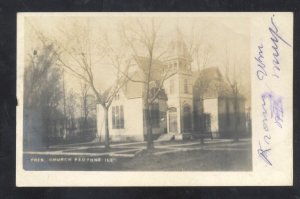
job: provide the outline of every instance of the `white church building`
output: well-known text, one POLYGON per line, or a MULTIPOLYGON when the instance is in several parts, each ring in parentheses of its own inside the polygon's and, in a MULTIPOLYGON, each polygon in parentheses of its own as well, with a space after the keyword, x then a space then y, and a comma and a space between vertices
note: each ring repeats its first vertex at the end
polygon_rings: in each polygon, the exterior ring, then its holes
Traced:
MULTIPOLYGON (((192 59, 182 38, 178 37, 169 44, 167 56, 162 60, 155 60, 154 65, 160 70, 164 70, 165 67, 170 68, 174 71, 174 75, 165 80, 163 86, 164 90, 152 106, 151 113, 151 120, 153 137, 157 138, 166 134, 172 136, 176 139, 189 139, 199 137, 205 135, 209 135, 214 138, 218 138, 222 137, 227 138, 233 137, 237 128, 242 137, 246 130, 245 111, 245 100, 243 96, 238 96, 238 111, 239 117, 235 117, 234 108, 234 96, 232 92, 231 87, 227 84, 218 68, 214 67, 207 68, 201 71, 192 71, 191 65, 192 59)), ((145 140, 145 131, 142 93, 143 95, 143 83, 128 81, 116 96, 109 109, 109 123, 110 139, 114 141, 141 141, 145 140)), ((97 105, 97 130, 101 140, 104 140, 105 132, 103 112, 101 106, 97 105)), ((142 78, 141 72, 137 70, 134 74, 134 78, 138 79, 142 78)), ((143 64, 144 58, 140 57, 136 59, 137 64, 143 64)))

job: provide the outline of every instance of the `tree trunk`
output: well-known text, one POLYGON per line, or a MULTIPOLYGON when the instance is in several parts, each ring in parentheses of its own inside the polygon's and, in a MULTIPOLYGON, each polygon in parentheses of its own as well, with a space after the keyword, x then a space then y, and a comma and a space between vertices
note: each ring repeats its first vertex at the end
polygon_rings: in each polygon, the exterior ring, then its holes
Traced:
POLYGON ((88 125, 87 124, 87 115, 85 115, 84 118, 84 126, 83 124, 84 129, 86 129, 88 125))
POLYGON ((86 98, 85 96, 84 103, 84 129, 86 129, 88 125, 87 124, 88 112, 87 108, 88 110, 86 99, 86 98))
POLYGON ((151 118, 150 114, 149 105, 148 103, 145 103, 144 108, 144 115, 145 121, 144 119, 146 131, 147 143, 147 150, 150 150, 154 148, 153 142, 152 129, 151 118))
POLYGON ((106 149, 110 148, 109 135, 109 131, 108 116, 108 108, 104 107, 103 106, 104 111, 105 123, 105 147, 106 149))

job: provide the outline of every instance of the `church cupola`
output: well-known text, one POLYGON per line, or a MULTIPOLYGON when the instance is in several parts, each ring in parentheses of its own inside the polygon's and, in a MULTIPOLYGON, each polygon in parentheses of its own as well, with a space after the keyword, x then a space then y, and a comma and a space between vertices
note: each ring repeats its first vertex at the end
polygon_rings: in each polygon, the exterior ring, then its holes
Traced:
POLYGON ((176 34, 173 40, 169 43, 167 52, 165 60, 165 65, 170 69, 178 72, 191 73, 191 65, 192 59, 185 42, 184 43, 184 38, 181 32, 177 27, 175 31, 177 33, 176 34))

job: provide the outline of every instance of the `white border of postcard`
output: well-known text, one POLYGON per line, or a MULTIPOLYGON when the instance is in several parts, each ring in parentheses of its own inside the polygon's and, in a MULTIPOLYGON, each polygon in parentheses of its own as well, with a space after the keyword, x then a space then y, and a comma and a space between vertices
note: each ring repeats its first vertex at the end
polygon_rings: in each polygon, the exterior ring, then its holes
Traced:
POLYGON ((17 13, 17 96, 18 102, 17 111, 16 154, 16 186, 32 186, 36 187, 45 186, 256 186, 279 185, 293 185, 293 47, 293 13, 289 12, 266 12, 262 13, 17 13), (231 16, 236 17, 243 16, 247 16, 251 18, 251 59, 252 109, 252 151, 253 171, 245 172, 151 172, 142 172, 128 171, 124 172, 114 171, 27 171, 23 169, 22 147, 23 131, 23 103, 22 99, 23 95, 23 64, 24 56, 23 51, 24 45, 23 41, 24 19, 25 16, 40 16, 38 15, 49 16, 63 15, 70 16, 84 16, 97 15, 101 16, 120 15, 160 15, 187 16, 191 17, 200 15, 211 16, 231 16), (273 125, 276 118, 270 118, 270 122, 274 127, 267 133, 263 127, 263 119, 261 94, 268 91, 272 91, 283 98, 284 116, 282 128, 278 128, 273 125), (262 80, 257 75, 261 69, 258 67, 257 62, 254 58, 258 55, 258 47, 262 43, 265 47, 265 61, 266 69, 269 75, 262 80), (277 46, 280 52, 280 78, 272 78, 274 45, 274 39, 278 39, 277 46), (272 166, 263 161, 258 152, 262 147, 270 147, 272 152, 268 155, 272 160, 272 166), (269 28, 272 28, 272 18, 276 24, 278 35, 272 35, 269 28), (266 136, 270 137, 270 146, 262 145, 266 138, 266 136), (291 46, 285 45, 281 39, 288 41, 291 46))

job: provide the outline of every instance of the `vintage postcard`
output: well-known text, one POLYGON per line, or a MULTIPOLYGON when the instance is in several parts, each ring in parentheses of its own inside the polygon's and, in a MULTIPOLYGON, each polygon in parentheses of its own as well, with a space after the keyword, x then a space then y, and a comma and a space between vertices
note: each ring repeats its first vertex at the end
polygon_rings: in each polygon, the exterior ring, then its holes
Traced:
POLYGON ((293 13, 283 12, 245 13, 221 13, 17 13, 17 119, 16 186, 244 186, 293 185, 293 13))

